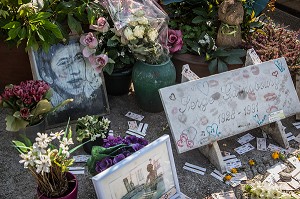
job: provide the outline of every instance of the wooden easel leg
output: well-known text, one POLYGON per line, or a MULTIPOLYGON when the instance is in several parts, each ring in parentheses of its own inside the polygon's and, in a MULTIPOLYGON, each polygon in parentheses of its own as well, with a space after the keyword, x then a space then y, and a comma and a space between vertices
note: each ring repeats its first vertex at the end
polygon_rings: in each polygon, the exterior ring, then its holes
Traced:
POLYGON ((260 127, 263 131, 271 135, 271 136, 280 146, 285 148, 289 148, 289 143, 286 137, 285 130, 286 127, 283 126, 281 122, 282 121, 276 121, 276 122, 260 127))
POLYGON ((223 160, 223 159, 219 146, 217 142, 213 142, 213 143, 199 148, 200 152, 207 157, 210 161, 217 169, 223 173, 226 172, 226 165, 223 160))

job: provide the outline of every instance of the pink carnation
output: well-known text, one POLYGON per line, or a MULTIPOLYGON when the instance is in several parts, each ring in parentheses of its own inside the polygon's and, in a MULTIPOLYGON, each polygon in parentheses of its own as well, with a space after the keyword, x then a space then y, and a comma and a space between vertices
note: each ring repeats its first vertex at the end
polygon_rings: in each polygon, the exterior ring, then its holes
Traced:
POLYGON ((181 50, 183 45, 182 34, 181 30, 175 30, 169 29, 168 32, 168 45, 167 43, 170 53, 174 53, 181 50))
POLYGON ((110 26, 109 25, 109 24, 106 19, 107 18, 101 17, 97 20, 97 25, 90 25, 90 29, 95 30, 101 32, 106 32, 108 31, 110 26))
POLYGON ((105 54, 101 54, 96 56, 94 55, 89 57, 89 60, 92 66, 98 74, 99 73, 100 73, 102 69, 108 62, 108 56, 105 54))

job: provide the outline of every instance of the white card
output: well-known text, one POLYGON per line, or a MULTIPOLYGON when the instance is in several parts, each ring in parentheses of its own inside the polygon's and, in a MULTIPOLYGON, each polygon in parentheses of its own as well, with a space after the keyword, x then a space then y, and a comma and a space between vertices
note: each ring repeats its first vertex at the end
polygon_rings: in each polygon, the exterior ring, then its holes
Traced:
POLYGON ((254 139, 255 139, 255 137, 248 133, 247 134, 237 139, 237 143, 238 142, 242 145, 243 145, 249 142, 254 139))
POLYGON ((236 158, 236 156, 234 155, 226 155, 228 156, 223 156, 223 161, 226 161, 227 160, 236 158))
POLYGON ((196 169, 200 171, 205 172, 206 170, 207 169, 196 165, 191 164, 187 162, 186 161, 185 166, 186 166, 196 169))
POLYGON ((277 182, 277 184, 280 188, 282 190, 287 191, 291 191, 295 189, 293 188, 286 182, 277 182))
POLYGON ((205 173, 196 169, 185 166, 184 165, 183 169, 196 173, 201 174, 199 175, 204 175, 205 173))
POLYGON ((190 70, 188 65, 185 65, 183 66, 182 75, 189 81, 200 79, 194 72, 190 70))
POLYGON ((229 171, 233 168, 240 168, 242 165, 241 161, 239 159, 235 158, 236 159, 230 159, 226 161, 223 162, 225 162, 227 171, 229 171))
POLYGON ((293 139, 296 141, 299 143, 300 143, 300 134, 299 134, 293 139))
POLYGON ((68 167, 69 171, 74 171, 85 170, 85 167, 68 167))
POLYGON ((267 168, 267 172, 272 173, 276 173, 277 174, 287 168, 288 167, 284 164, 280 162, 278 162, 278 163, 274 165, 268 169, 267 168))
POLYGON ((279 182, 280 176, 278 173, 272 173, 270 174, 269 174, 263 182, 264 183, 269 183, 271 185, 275 185, 278 180, 279 182))
POLYGON ((287 159, 295 168, 300 168, 300 162, 297 157, 293 156, 287 159))
POLYGON ((237 181, 242 181, 247 180, 247 177, 245 172, 243 172, 239 173, 231 174, 233 175, 232 180, 237 181))
POLYGON ((139 134, 128 130, 127 132, 126 130, 126 134, 132 135, 138 137, 139 138, 143 138, 145 137, 139 134))
POLYGON ((295 126, 296 126, 300 125, 300 122, 295 122, 297 123, 291 123, 295 126))
POLYGON ((269 121, 270 123, 274 122, 279 121, 285 118, 285 116, 283 110, 280 110, 269 114, 269 121))
POLYGON ((234 149, 239 155, 240 153, 240 155, 252 150, 255 149, 254 146, 253 146, 249 143, 246 144, 234 149))
POLYGON ((130 130, 137 130, 138 129, 137 122, 135 121, 128 121, 128 126, 130 130))
POLYGON ((114 136, 113 131, 114 130, 109 130, 108 135, 110 136, 114 136))
POLYGON ((73 156, 74 162, 76 163, 78 163, 83 162, 81 163, 87 162, 87 160, 92 156, 90 155, 75 155, 77 156, 73 156))
POLYGON ((131 112, 128 112, 125 116, 135 120, 142 121, 144 117, 144 116, 131 112))
POLYGON ((295 189, 296 189, 300 188, 300 183, 294 179, 292 178, 293 179, 289 182, 287 182, 289 185, 295 189))
POLYGON ((287 153, 287 150, 286 150, 281 147, 271 144, 269 144, 268 149, 269 150, 274 152, 275 151, 281 152, 282 153, 287 153))
POLYGON ((286 137, 287 141, 291 141, 291 140, 295 139, 295 136, 290 132, 288 133, 286 133, 286 137))
POLYGON ((83 170, 75 170, 71 171, 68 171, 71 173, 75 175, 78 174, 84 174, 86 172, 83 170))
POLYGON ((300 168, 296 168, 293 172, 291 172, 292 177, 297 180, 300 181, 300 168))
POLYGON ((213 199, 237 199, 233 191, 230 191, 226 192, 214 193, 211 195, 213 199))
POLYGON ((263 151, 267 151, 266 140, 266 138, 256 138, 257 140, 257 150, 263 151))
POLYGON ((223 182, 224 175, 219 172, 219 171, 215 169, 210 175, 223 182))

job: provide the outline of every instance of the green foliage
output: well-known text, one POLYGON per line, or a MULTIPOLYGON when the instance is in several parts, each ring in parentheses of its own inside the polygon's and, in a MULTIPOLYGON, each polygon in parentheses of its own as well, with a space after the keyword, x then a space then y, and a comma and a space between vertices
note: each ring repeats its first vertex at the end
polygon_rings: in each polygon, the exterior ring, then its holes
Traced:
POLYGON ((56 0, 39 0, 33 3, 29 0, 21 1, 16 1, 0 0, 0 31, 3 36, 6 37, 6 41, 10 41, 16 44, 17 46, 24 42, 26 42, 27 50, 32 47, 37 50, 41 45, 46 52, 51 45, 60 42, 67 42, 69 33, 75 34, 73 33, 82 34, 82 25, 87 24, 90 22, 94 22, 95 15, 87 0, 62 1, 56 0))

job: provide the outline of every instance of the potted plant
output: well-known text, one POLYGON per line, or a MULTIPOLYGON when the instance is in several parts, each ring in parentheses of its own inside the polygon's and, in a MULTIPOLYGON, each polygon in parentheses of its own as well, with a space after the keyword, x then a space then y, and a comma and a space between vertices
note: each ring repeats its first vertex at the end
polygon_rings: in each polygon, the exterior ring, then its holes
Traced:
POLYGON ((88 58, 95 70, 99 72, 103 69, 104 73, 106 88, 108 94, 115 95, 121 95, 129 93, 129 88, 131 84, 131 80, 132 68, 135 61, 132 54, 129 50, 128 46, 121 39, 119 32, 115 28, 106 10, 101 6, 99 6, 101 17, 100 15, 95 26, 93 23, 89 28, 97 32, 91 32, 81 35, 81 44, 84 46, 83 51, 83 55, 88 58))
MULTIPOLYGON (((218 72, 223 72, 229 69, 234 69, 242 65, 241 56, 245 55, 245 51, 242 49, 237 47, 233 48, 218 48, 216 43, 218 28, 220 26, 220 22, 218 18, 218 13, 219 5, 218 1, 211 0, 201 1, 197 0, 185 1, 181 0, 171 1, 167 1, 161 0, 162 4, 165 4, 164 8, 170 17, 169 25, 171 29, 181 30, 183 39, 183 46, 181 50, 173 55, 172 58, 176 68, 176 81, 180 83, 182 67, 185 64, 189 64, 192 71, 196 73, 200 78, 218 72)), ((244 1, 243 6, 245 13, 242 25, 241 23, 243 37, 260 26, 258 19, 258 15, 267 3, 266 1, 256 0, 258 1, 244 1)))
POLYGON ((33 176, 37 183, 37 197, 43 199, 51 198, 68 199, 77 199, 78 182, 75 176, 68 172, 68 167, 71 166, 74 161, 70 156, 74 151, 78 149, 81 145, 71 149, 69 147, 73 144, 72 137, 72 131, 68 124, 65 131, 47 134, 42 133, 38 133, 34 143, 32 144, 25 136, 24 142, 13 140, 12 143, 19 152, 21 158, 20 163, 24 164, 24 168, 28 169, 33 176), (60 144, 57 147, 56 144, 60 144))
POLYGON ((92 155, 88 160, 87 162, 88 170, 92 175, 95 175, 105 170, 121 161, 135 152, 141 149, 145 146, 149 144, 147 140, 143 138, 139 138, 135 136, 127 136, 123 138, 119 136, 116 137, 112 136, 108 136, 104 141, 104 142, 103 146, 97 146, 93 147, 91 155, 92 155))
POLYGON ((62 102, 55 107, 51 106, 50 100, 52 95, 52 91, 49 85, 45 82, 41 80, 29 80, 22 82, 18 85, 11 85, 6 86, 3 92, 0 96, 0 107, 9 109, 10 113, 5 117, 6 123, 6 130, 11 131, 18 131, 22 129, 26 129, 23 133, 28 136, 34 132, 41 131, 45 131, 45 119, 48 114, 55 111, 62 106, 74 100, 72 99, 68 99, 62 102))
POLYGON ((53 0, 33 1, 29 0, 17 1, 0 0, 0 37, 1 43, 0 52, 9 56, 2 56, 1 68, 3 72, 0 75, 1 82, 0 83, 2 87, 10 82, 16 83, 32 78, 31 73, 29 60, 24 48, 28 51, 31 47, 36 50, 37 48, 42 47, 45 51, 52 45, 60 42, 67 43, 70 34, 80 34, 83 32, 84 26, 94 22, 94 10, 92 4, 88 1, 84 0, 66 1, 53 0), (9 50, 3 40, 14 49, 9 50), (21 49, 17 51, 16 46, 21 49), (13 57, 18 57, 18 59, 14 59, 13 57), (23 58, 18 62, 19 58, 23 58))
POLYGON ((119 2, 113 2, 108 0, 107 7, 114 22, 116 28, 120 34, 121 38, 133 54, 137 61, 134 66, 133 71, 132 78, 134 86, 135 97, 139 106, 144 110, 150 112, 158 112, 163 110, 162 104, 159 96, 158 89, 175 84, 175 69, 172 62, 170 61, 167 46, 167 14, 153 1, 142 1, 140 2, 132 0, 125 4, 119 7, 119 2))
POLYGON ((83 117, 82 117, 77 120, 76 127, 76 131, 77 139, 79 142, 86 143, 86 144, 82 146, 86 153, 91 154, 91 151, 93 147, 99 145, 100 147, 103 143, 103 139, 107 137, 108 135, 108 129, 110 125, 110 121, 106 118, 95 115, 89 116, 91 115, 87 115, 83 117), (92 141, 87 143, 85 142, 89 140, 93 140, 92 141))

